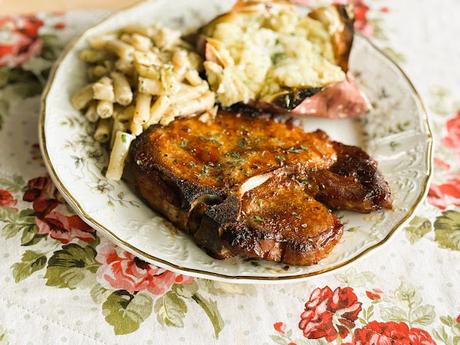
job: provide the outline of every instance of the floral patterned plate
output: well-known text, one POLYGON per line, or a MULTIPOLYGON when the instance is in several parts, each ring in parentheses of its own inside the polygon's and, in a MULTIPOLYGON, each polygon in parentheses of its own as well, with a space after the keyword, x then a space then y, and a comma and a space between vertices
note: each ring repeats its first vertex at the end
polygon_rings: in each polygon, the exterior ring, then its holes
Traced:
POLYGON ((345 212, 339 214, 345 228, 344 237, 329 256, 316 265, 305 267, 283 265, 269 262, 234 258, 224 261, 213 259, 195 245, 188 237, 177 230, 167 221, 147 207, 132 191, 126 183, 108 181, 101 172, 107 163, 106 151, 88 135, 92 129, 81 114, 73 109, 69 101, 70 95, 85 83, 84 65, 78 58, 78 51, 85 47, 88 38, 135 22, 147 24, 157 22, 186 31, 197 27, 231 6, 231 0, 178 0, 174 1, 159 0, 144 2, 114 15, 87 31, 67 49, 56 66, 43 97, 40 125, 41 148, 49 171, 56 185, 68 202, 86 222, 121 246, 139 257, 156 265, 189 275, 218 280, 249 283, 299 280, 347 265, 383 243, 410 218, 419 203, 425 195, 431 172, 431 160, 432 138, 425 110, 413 86, 401 70, 388 58, 361 35, 356 37, 351 58, 351 70, 373 105, 372 112, 362 120, 332 120, 306 118, 304 124, 307 130, 321 128, 337 140, 350 144, 362 145, 379 163, 379 167, 389 182, 394 195, 394 210, 377 212, 367 215, 345 212))

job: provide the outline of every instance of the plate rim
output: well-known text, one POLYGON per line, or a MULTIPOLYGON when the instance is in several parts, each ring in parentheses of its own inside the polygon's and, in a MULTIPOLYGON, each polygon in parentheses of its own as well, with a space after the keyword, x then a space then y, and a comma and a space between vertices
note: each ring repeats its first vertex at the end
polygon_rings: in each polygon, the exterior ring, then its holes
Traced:
POLYGON ((48 151, 45 132, 46 110, 47 97, 62 61, 66 58, 80 40, 90 31, 123 12, 149 2, 148 0, 142 0, 111 14, 84 31, 69 42, 51 68, 47 82, 40 99, 40 108, 38 126, 40 150, 47 170, 54 184, 66 201, 79 216, 88 224, 108 238, 114 243, 124 249, 140 257, 146 261, 172 271, 187 275, 191 275, 195 277, 237 283, 265 283, 269 284, 303 280, 337 270, 347 266, 386 244, 393 235, 408 222, 412 219, 417 209, 424 200, 428 192, 428 187, 433 174, 433 136, 428 114, 422 98, 411 80, 398 63, 394 60, 367 37, 359 33, 355 33, 388 61, 392 65, 397 69, 412 91, 423 117, 427 138, 427 149, 425 159, 427 166, 422 189, 414 203, 403 217, 389 232, 383 239, 367 248, 353 257, 341 263, 312 272, 282 276, 266 276, 232 275, 207 271, 200 269, 183 267, 145 252, 125 241, 120 238, 109 229, 92 218, 67 189, 56 172, 50 158, 48 151))

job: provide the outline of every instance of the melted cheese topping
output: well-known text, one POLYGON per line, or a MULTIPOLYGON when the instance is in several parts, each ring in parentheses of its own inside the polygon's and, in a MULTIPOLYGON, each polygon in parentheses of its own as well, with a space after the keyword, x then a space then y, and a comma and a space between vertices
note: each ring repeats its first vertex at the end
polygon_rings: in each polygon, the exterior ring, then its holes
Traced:
POLYGON ((203 31, 208 38, 206 56, 207 60, 204 64, 211 87, 217 94, 218 101, 225 107, 240 102, 247 103, 251 100, 269 101, 273 95, 291 89, 321 87, 345 80, 345 74, 335 61, 330 33, 322 23, 299 13, 292 7, 275 7, 269 9, 231 13, 219 18, 203 31))

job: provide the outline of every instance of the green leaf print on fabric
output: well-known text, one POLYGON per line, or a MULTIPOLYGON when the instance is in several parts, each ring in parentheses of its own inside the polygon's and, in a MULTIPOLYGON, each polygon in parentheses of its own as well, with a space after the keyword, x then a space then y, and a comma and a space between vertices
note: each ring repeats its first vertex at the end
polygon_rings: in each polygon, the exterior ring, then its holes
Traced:
POLYGON ((460 251, 460 211, 450 210, 442 213, 442 215, 437 218, 434 224, 435 232, 435 240, 441 248, 449 249, 453 250, 460 251))
POLYGON ((413 244, 415 243, 432 230, 432 225, 429 219, 424 217, 416 216, 411 220, 411 221, 407 227, 405 229, 406 235, 410 243, 413 244))
POLYGON ((18 175, 14 175, 11 179, 4 178, 0 178, 0 187, 2 187, 8 190, 9 192, 14 193, 20 192, 24 189, 25 185, 25 181, 22 177, 18 175))
POLYGON ((28 250, 22 254, 21 262, 16 263, 12 266, 13 274, 16 283, 28 277, 33 273, 45 267, 47 260, 46 256, 42 253, 33 251, 32 250, 28 250))
POLYGON ((340 282, 345 285, 356 287, 364 287, 369 283, 373 283, 375 279, 375 274, 369 271, 359 272, 355 269, 351 268, 342 273, 335 275, 335 278, 340 282))
POLYGON ((183 320, 187 311, 187 306, 183 299, 179 296, 173 291, 170 291, 164 295, 160 297, 155 301, 154 310, 157 316, 158 322, 163 325, 177 327, 183 327, 184 325, 183 320))
POLYGON ((82 286, 86 283, 94 283, 96 271, 100 264, 95 260, 96 252, 91 246, 87 246, 83 247, 77 244, 73 243, 68 245, 64 245, 61 250, 56 251, 49 260, 45 277, 47 281, 46 285, 64 288, 74 289, 78 286, 82 286))
POLYGON ((3 236, 7 239, 11 238, 15 236, 20 232, 23 231, 21 239, 21 245, 27 245, 37 235, 35 222, 34 211, 31 209, 25 209, 19 212, 14 208, 0 208, 0 221, 3 221, 5 224, 2 230, 3 236))
POLYGON ((109 324, 113 326, 115 334, 120 335, 131 333, 135 331, 139 328, 141 323, 145 321, 152 311, 152 298, 150 294, 146 292, 140 292, 136 294, 131 294, 127 291, 123 290, 119 290, 110 294, 102 306, 105 319, 109 324))
POLYGON ((99 304, 103 303, 112 292, 111 290, 104 288, 101 284, 97 283, 90 289, 90 294, 92 298, 95 303, 99 304))
POLYGON ((217 303, 211 300, 207 300, 200 295, 201 294, 195 293, 192 297, 195 302, 202 308, 210 320, 212 324, 214 331, 215 337, 217 338, 224 327, 224 323, 220 314, 217 307, 217 303))
POLYGON ((401 282, 400 286, 392 293, 388 294, 384 299, 391 306, 381 306, 380 310, 380 314, 385 321, 406 322, 411 326, 416 325, 429 325, 433 323, 435 316, 434 306, 421 304, 423 302, 418 292, 414 287, 405 282, 401 282))
POLYGON ((440 319, 442 326, 438 327, 437 329, 433 330, 433 334, 436 339, 447 345, 460 345, 460 321, 457 321, 458 318, 460 318, 460 314, 456 319, 450 316, 441 316, 440 319))

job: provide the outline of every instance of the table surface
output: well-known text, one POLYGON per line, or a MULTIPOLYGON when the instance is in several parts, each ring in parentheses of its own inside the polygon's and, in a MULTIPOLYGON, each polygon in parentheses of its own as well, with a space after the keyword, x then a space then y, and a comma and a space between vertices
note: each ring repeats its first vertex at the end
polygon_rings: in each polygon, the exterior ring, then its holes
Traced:
POLYGON ((123 8, 139 1, 140 0, 99 0, 95 1, 87 0, 62 0, 58 1, 40 0, 0 0, 0 15, 8 15, 17 14, 34 13, 40 11, 67 11, 77 9, 111 9, 115 10, 123 8))
MULTIPOLYGON (((352 0, 356 3, 357 29, 367 35, 402 66, 417 87, 428 109, 435 140, 434 175, 428 196, 409 225, 399 230, 385 246, 348 267, 301 283, 280 285, 234 285, 186 277, 148 265, 107 241, 83 223, 65 203, 48 178, 38 149, 37 126, 39 99, 50 67, 67 41, 108 14, 107 10, 81 10, 62 13, 41 12, 34 16, 0 17, 0 253, 0 344, 274 344, 289 345, 339 343, 366 344, 387 344, 390 338, 394 344, 460 344, 460 63, 460 47, 458 43, 460 2, 456 0, 433 1, 429 0, 352 0)), ((48 9, 44 1, 34 1, 32 6, 21 7, 21 1, 2 1, 0 8, 8 13, 48 9)), ((67 1, 65 7, 93 6, 89 1, 67 1)), ((108 5, 105 1, 93 5, 108 5)))

